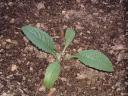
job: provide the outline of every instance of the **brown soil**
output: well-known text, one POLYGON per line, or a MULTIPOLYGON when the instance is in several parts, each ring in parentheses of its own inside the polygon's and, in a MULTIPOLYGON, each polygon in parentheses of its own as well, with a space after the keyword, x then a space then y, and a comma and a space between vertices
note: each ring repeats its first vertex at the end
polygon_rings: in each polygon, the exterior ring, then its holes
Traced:
POLYGON ((127 35, 124 29, 125 22, 124 15, 124 8, 121 3, 117 0, 0 0, 0 96, 34 96, 37 91, 37 96, 48 96, 49 91, 45 89, 43 85, 41 87, 40 83, 44 76, 45 70, 49 63, 53 61, 53 57, 39 50, 29 42, 26 38, 22 33, 20 29, 23 25, 31 24, 32 25, 40 28, 48 32, 52 36, 54 40, 61 49, 62 46, 64 30, 68 27, 74 27, 77 33, 72 45, 67 49, 67 54, 71 54, 78 51, 85 49, 96 49, 101 51, 105 53, 111 60, 113 64, 114 68, 114 72, 112 73, 101 72, 87 67, 81 64, 77 61, 71 60, 62 62, 61 74, 54 87, 50 92, 53 92, 52 96, 128 96, 128 42, 127 35))

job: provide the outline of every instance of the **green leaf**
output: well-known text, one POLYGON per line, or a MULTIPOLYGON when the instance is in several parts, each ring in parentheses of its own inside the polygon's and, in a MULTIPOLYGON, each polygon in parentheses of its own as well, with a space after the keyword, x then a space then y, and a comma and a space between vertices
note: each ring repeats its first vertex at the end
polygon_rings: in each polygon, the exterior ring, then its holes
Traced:
POLYGON ((45 87, 49 89, 52 88, 52 87, 57 79, 58 79, 60 72, 60 63, 61 62, 57 61, 51 64, 47 67, 44 79, 44 83, 45 87))
POLYGON ((33 27, 29 25, 25 26, 24 25, 21 29, 23 32, 31 42, 35 45, 40 49, 41 49, 46 52, 51 53, 53 55, 55 55, 55 45, 52 38, 45 32, 40 29, 33 27))
POLYGON ((77 59, 79 60, 86 65, 88 65, 90 67, 100 70, 110 72, 114 71, 113 70, 112 64, 110 60, 102 53, 96 50, 83 50, 85 51, 81 51, 75 55, 74 56, 75 58, 79 58, 77 59))
POLYGON ((75 36, 75 32, 72 28, 68 28, 66 31, 65 38, 65 47, 68 47, 70 43, 71 43, 75 36))

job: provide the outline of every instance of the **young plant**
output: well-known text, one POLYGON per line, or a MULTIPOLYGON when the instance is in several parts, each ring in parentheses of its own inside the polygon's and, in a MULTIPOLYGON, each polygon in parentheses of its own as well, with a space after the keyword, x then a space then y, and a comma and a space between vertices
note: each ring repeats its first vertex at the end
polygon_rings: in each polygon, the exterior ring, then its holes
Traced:
MULTIPOLYGON (((43 81, 43 83, 45 86, 45 87, 49 89, 52 88, 55 82, 58 78, 60 73, 61 67, 60 65, 62 57, 66 58, 64 54, 66 49, 71 43, 75 36, 75 31, 71 28, 69 28, 66 30, 64 42, 64 47, 61 53, 58 53, 55 47, 55 42, 54 44, 53 40, 46 32, 34 27, 27 25, 28 26, 23 26, 21 29, 23 32, 32 43, 37 47, 43 51, 44 51, 54 56, 55 60, 53 63, 49 64, 49 66, 47 67, 43 81)), ((78 59, 81 63, 87 65, 89 67, 99 70, 108 72, 112 72, 113 70, 112 64, 111 62, 104 54, 97 50, 82 50, 84 51, 80 51, 80 52, 70 56, 69 58, 71 59, 72 58, 78 59)))

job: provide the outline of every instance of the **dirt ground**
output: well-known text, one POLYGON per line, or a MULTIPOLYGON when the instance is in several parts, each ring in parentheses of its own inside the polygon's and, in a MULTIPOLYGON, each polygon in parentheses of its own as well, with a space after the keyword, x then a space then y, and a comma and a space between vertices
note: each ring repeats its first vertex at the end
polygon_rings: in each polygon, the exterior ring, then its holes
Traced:
POLYGON ((126 32, 126 27, 128 28, 128 22, 126 26, 125 17, 126 18, 123 4, 117 0, 0 0, 0 96, 36 96, 48 96, 49 93, 40 82, 43 79, 45 70, 49 63, 53 61, 53 57, 50 55, 39 50, 28 41, 21 31, 20 28, 24 25, 30 24, 36 27, 38 27, 48 32, 53 38, 56 43, 58 50, 61 50, 63 45, 62 42, 63 42, 64 32, 66 28, 71 27, 75 28, 76 32, 76 36, 71 46, 66 50, 67 54, 72 54, 84 49, 96 49, 101 51, 109 57, 113 64, 114 69, 114 73, 108 73, 95 70, 81 64, 77 61, 71 60, 62 62, 61 74, 54 87, 51 92, 53 92, 52 96, 128 96, 128 38, 126 32))

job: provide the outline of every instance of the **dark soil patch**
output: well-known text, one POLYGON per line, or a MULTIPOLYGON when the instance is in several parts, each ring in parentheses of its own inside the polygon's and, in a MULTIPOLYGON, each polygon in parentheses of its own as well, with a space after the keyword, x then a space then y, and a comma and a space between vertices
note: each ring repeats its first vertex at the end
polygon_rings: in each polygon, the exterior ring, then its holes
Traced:
POLYGON ((67 54, 72 53, 79 51, 83 49, 95 49, 99 50, 103 52, 110 58, 113 63, 114 69, 114 73, 108 73, 102 72, 92 69, 80 64, 78 61, 76 62, 72 60, 62 62, 62 71, 60 76, 54 87, 55 92, 54 92, 53 96, 128 96, 128 39, 127 28, 128 23, 124 22, 127 20, 128 13, 124 10, 124 6, 117 0, 0 0, 0 96, 34 96, 37 90, 37 96, 47 96, 48 92, 43 86, 40 86, 40 83, 44 76, 44 72, 49 63, 53 61, 53 59, 50 55, 40 51, 33 46, 26 38, 22 33, 20 29, 23 25, 31 24, 32 25, 40 28, 48 32, 53 38, 57 42, 58 50, 61 50, 64 34, 64 30, 68 27, 73 27, 77 32, 75 39, 70 47, 67 51, 67 54))

